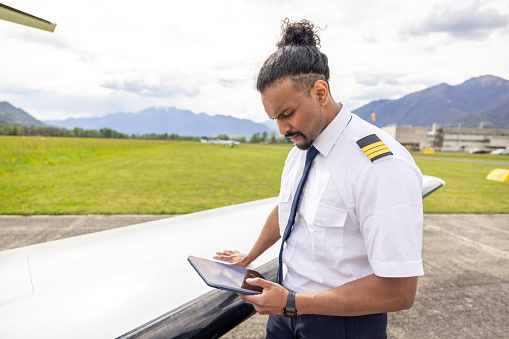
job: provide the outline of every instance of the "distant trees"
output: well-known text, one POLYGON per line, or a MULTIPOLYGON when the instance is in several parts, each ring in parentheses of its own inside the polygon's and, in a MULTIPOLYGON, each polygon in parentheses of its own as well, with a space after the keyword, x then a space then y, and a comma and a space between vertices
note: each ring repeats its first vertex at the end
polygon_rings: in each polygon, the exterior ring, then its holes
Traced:
POLYGON ((259 143, 264 141, 266 141, 261 138, 260 133, 253 133, 253 134, 250 140, 251 143, 259 143))
POLYGON ((253 133, 253 134, 250 140, 251 143, 263 143, 267 142, 274 143, 291 143, 291 139, 284 137, 284 136, 280 138, 276 138, 276 134, 273 130, 270 134, 270 138, 269 139, 268 134, 265 130, 262 134, 258 133, 253 133))
POLYGON ((275 133, 273 130, 270 134, 270 141, 274 143, 276 143, 277 139, 276 141, 275 133))
POLYGON ((125 134, 107 128, 103 128, 98 131, 96 130, 87 130, 80 128, 74 128, 73 130, 69 130, 52 126, 22 126, 6 124, 0 124, 0 135, 27 136, 65 137, 99 138, 129 138, 129 136, 125 134))
POLYGON ((177 134, 170 134, 166 133, 162 134, 148 133, 150 134, 144 134, 140 135, 138 134, 134 135, 134 134, 129 137, 132 139, 157 140, 163 140, 194 141, 200 141, 201 137, 185 136, 181 136, 177 134))
POLYGON ((65 135, 70 137, 89 138, 105 138, 126 139, 130 137, 127 134, 121 133, 108 128, 103 128, 98 131, 96 130, 86 130, 82 128, 76 127, 70 131, 69 135, 65 135))
MULTIPOLYGON (((144 134, 134 134, 130 135, 115 131, 109 128, 102 128, 98 130, 89 130, 77 127, 71 130, 50 126, 22 126, 6 124, 0 124, 0 135, 25 136, 61 137, 94 138, 133 139, 156 140, 168 140, 191 141, 200 141, 200 137, 188 136, 181 136, 177 134, 167 134, 169 133, 159 134, 152 133, 144 134)), ((234 139, 242 142, 246 141, 245 137, 234 139)), ((226 135, 222 135, 227 137, 226 141, 230 139, 226 135)))
MULTIPOLYGON (((115 131, 109 128, 102 128, 98 130, 89 130, 77 127, 71 130, 52 126, 22 126, 0 123, 0 135, 23 136, 65 137, 90 138, 103 138, 126 139, 164 140, 197 141, 205 137, 182 136, 175 134, 167 134, 169 133, 159 134, 152 133, 144 134, 134 134, 130 135, 115 131)), ((261 143, 265 142, 278 143, 292 143, 289 139, 284 137, 277 139, 274 132, 270 132, 270 138, 267 131, 260 133, 254 133, 249 141, 252 143, 261 143)), ((226 134, 219 134, 216 138, 222 140, 234 140, 242 142, 247 142, 246 137, 231 138, 226 134)))
POLYGON ((66 137, 73 136, 71 131, 61 128, 50 126, 22 126, 6 124, 2 123, 0 126, 0 135, 25 136, 51 136, 66 137))

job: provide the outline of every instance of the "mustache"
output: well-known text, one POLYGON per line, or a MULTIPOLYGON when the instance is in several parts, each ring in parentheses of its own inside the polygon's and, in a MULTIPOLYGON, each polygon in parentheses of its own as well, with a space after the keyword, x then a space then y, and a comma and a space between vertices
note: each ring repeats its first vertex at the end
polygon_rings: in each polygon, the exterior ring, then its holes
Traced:
POLYGON ((304 135, 302 133, 298 132, 286 132, 284 136, 288 138, 290 138, 294 136, 300 135, 304 137, 304 135))

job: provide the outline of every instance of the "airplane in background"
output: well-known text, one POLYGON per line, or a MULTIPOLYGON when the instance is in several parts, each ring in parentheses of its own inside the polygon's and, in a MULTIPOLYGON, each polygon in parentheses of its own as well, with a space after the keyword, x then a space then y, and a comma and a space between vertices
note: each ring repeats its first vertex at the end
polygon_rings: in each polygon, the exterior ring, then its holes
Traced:
POLYGON ((201 143, 212 144, 218 144, 227 146, 232 147, 236 146, 234 145, 239 145, 240 143, 239 141, 231 140, 209 139, 211 140, 202 138, 201 141, 201 143))
POLYGON ((0 3, 0 19, 23 25, 47 31, 54 32, 56 24, 32 15, 27 13, 5 5, 0 3))
MULTIPOLYGON (((216 338, 226 333, 255 313, 253 306, 244 302, 234 293, 210 288, 201 280, 187 260, 188 254, 211 259, 217 249, 236 248, 247 253, 257 238, 266 218, 277 202, 276 197, 104 231, 0 252, 0 338, 136 338, 216 338)), ((251 266, 269 280, 276 281, 280 241, 257 259, 251 266)), ((442 179, 425 175, 422 190, 423 198, 446 183, 442 179)))

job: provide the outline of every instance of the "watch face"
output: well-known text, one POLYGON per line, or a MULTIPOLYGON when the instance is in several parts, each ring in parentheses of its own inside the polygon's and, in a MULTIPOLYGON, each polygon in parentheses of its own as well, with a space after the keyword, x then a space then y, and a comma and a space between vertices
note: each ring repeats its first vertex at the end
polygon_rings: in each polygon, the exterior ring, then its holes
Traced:
POLYGON ((297 317, 297 313, 295 309, 295 311, 286 310, 286 307, 284 310, 284 315, 289 318, 295 318, 297 317))

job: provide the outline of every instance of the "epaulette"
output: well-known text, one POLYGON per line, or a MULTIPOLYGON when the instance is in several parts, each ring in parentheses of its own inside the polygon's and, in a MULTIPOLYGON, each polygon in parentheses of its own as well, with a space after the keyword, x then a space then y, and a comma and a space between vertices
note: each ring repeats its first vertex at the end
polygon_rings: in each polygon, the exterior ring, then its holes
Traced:
POLYGON ((357 140, 357 144, 368 157, 372 162, 383 157, 394 154, 390 150, 380 138, 376 134, 372 134, 357 140))

